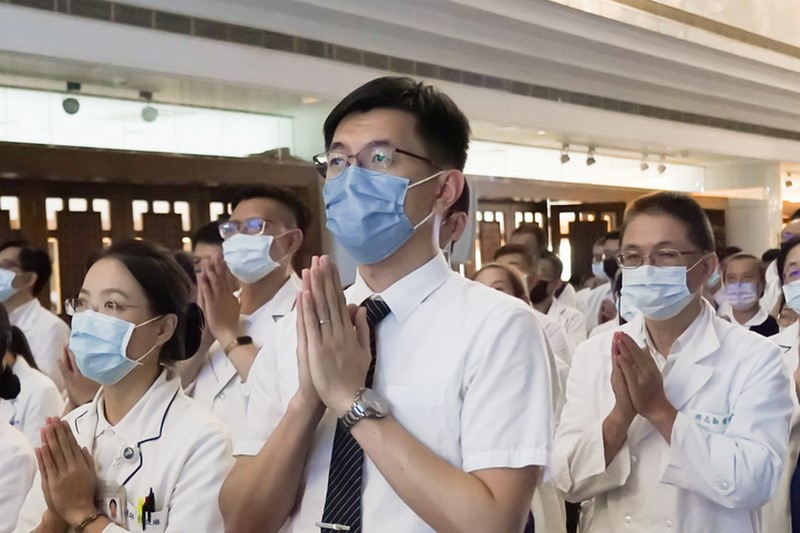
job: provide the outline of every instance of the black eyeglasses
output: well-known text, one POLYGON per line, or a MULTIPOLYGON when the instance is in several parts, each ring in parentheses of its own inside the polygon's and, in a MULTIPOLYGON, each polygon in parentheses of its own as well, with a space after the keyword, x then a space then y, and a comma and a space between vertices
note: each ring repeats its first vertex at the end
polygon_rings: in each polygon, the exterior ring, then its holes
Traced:
POLYGON ((651 265, 660 267, 679 266, 686 266, 682 264, 682 257, 695 254, 703 254, 708 252, 698 251, 683 251, 667 248, 663 248, 654 251, 646 255, 634 251, 624 252, 616 256, 617 264, 624 269, 633 269, 642 266, 648 257, 651 265))
POLYGON ((439 166, 429 159, 411 152, 389 146, 373 146, 365 148, 356 154, 345 154, 336 150, 332 150, 316 155, 313 159, 318 172, 323 179, 331 180, 339 177, 350 164, 350 159, 355 159, 358 165, 369 170, 380 173, 386 173, 394 160, 395 154, 402 154, 425 162, 442 171, 439 166))

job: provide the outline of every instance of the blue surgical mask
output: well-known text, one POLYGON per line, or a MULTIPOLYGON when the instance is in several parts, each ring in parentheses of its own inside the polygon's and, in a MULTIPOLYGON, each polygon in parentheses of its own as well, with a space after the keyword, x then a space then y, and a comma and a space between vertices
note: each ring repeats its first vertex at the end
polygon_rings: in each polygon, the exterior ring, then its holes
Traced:
POLYGON ((0 302, 5 302, 19 290, 11 286, 16 276, 16 273, 7 269, 0 268, 0 302))
POLYGON ((117 383, 137 366, 142 364, 141 361, 156 349, 158 345, 154 346, 138 359, 132 360, 126 357, 127 347, 134 330, 162 317, 158 316, 137 325, 121 319, 96 312, 91 309, 75 315, 72 319, 72 326, 69 347, 75 358, 78 368, 85 377, 102 385, 109 386, 117 383))
POLYGON ((739 283, 725 283, 725 295, 732 308, 740 311, 749 309, 758 302, 759 298, 757 292, 756 284, 748 282, 743 282, 739 283))
POLYGON ((639 312, 635 307, 631 305, 629 299, 625 299, 621 297, 617 300, 617 305, 619 316, 627 322, 631 322, 639 312))
POLYGON ((658 321, 667 320, 677 315, 687 306, 694 296, 688 289, 686 277, 687 273, 690 269, 684 266, 660 267, 649 265, 645 265, 632 269, 622 269, 623 275, 622 290, 621 294, 623 301, 642 312, 647 319, 658 321))
POLYGON ((279 266, 278 262, 274 261, 270 255, 270 249, 275 237, 268 235, 253 235, 237 234, 230 237, 223 242, 223 256, 229 271, 241 282, 247 284, 255 283, 265 277, 279 266))
POLYGON ((800 313, 800 279, 791 282, 783 286, 783 291, 786 303, 791 309, 797 313, 800 313))
POLYGON ((390 256, 406 242, 416 230, 432 217, 432 212, 416 225, 412 225, 405 212, 404 206, 407 190, 440 176, 441 171, 413 184, 406 178, 377 172, 358 166, 351 165, 338 177, 325 182, 323 192, 327 220, 326 226, 354 259, 361 264, 374 264, 390 256))
POLYGON ((600 280, 608 281, 608 278, 604 270, 604 264, 602 260, 598 262, 592 262, 592 273, 594 277, 600 280))
POLYGON ((721 276, 719 269, 715 269, 711 276, 709 278, 706 283, 707 287, 710 289, 717 285, 717 284, 720 280, 721 276))

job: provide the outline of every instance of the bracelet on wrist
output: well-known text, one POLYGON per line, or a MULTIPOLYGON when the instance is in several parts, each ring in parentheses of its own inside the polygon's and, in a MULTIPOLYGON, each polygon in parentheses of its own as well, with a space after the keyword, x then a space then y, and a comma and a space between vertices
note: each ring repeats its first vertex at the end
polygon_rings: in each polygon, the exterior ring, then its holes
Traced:
POLYGON ((95 509, 92 514, 85 518, 75 529, 75 533, 83 533, 84 529, 90 524, 102 515, 95 509))

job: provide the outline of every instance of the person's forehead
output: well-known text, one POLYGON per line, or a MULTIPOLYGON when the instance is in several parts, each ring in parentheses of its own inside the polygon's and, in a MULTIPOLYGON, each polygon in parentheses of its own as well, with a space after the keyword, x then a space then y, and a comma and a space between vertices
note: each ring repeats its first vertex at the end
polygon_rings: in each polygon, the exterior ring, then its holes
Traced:
POLYGON ((760 270, 760 262, 753 258, 736 258, 738 259, 729 260, 726 266, 726 274, 738 274, 751 273, 758 274, 760 270))
POLYGON ((291 218, 291 214, 286 206, 276 200, 268 198, 252 198, 241 201, 236 207, 231 214, 231 220, 238 221, 243 221, 252 218, 262 218, 269 221, 276 222, 282 222, 291 218))
POLYGON ((93 296, 97 296, 104 291, 116 289, 125 292, 128 296, 133 297, 139 296, 145 297, 143 289, 123 263, 114 258, 103 258, 94 263, 87 273, 82 288, 90 292, 93 296))
POLYGON ((507 253, 502 255, 498 257, 496 261, 502 264, 528 264, 523 254, 514 252, 515 253, 507 253))
POLYGON ((215 254, 221 254, 223 249, 220 244, 213 243, 199 242, 194 249, 193 254, 195 257, 204 259, 209 257, 215 254))
POLYGON ((796 267, 800 262, 800 245, 795 245, 787 254, 785 264, 785 268, 791 265, 796 267))
POLYGON ((670 215, 644 213, 637 215, 627 222, 622 244, 625 248, 635 246, 642 248, 669 247, 679 248, 684 252, 683 248, 693 246, 688 236, 688 230, 685 223, 670 215))
POLYGON ((17 260, 19 256, 20 247, 12 246, 0 251, 0 260, 17 260))
POLYGON ((336 149, 351 154, 355 154, 367 146, 376 142, 386 142, 395 147, 410 151, 422 151, 422 144, 416 132, 416 118, 408 112, 392 109, 374 109, 366 112, 352 113, 343 118, 336 128, 332 138, 331 149, 336 149))
POLYGON ((506 272, 501 268, 493 267, 489 267, 484 269, 478 273, 475 280, 486 284, 490 284, 499 281, 508 282, 508 276, 506 272))

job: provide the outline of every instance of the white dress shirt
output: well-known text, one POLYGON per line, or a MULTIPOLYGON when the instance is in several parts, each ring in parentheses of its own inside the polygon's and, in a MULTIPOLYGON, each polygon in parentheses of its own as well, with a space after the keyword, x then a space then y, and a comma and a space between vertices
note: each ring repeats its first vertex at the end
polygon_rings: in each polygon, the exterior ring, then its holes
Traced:
POLYGON ((603 300, 610 300, 613 304, 614 300, 611 284, 609 281, 592 289, 582 291, 579 293, 579 310, 583 313, 586 323, 586 330, 587 334, 598 325, 598 316, 603 300))
POLYGON ((571 283, 564 282, 564 288, 559 296, 555 299, 564 306, 576 309, 576 311, 579 307, 577 292, 571 283))
POLYGON ((739 324, 733 314, 733 309, 731 305, 728 301, 724 301, 719 307, 717 314, 720 318, 724 318, 735 324, 748 328, 763 324, 768 319, 769 315, 763 308, 759 307, 758 311, 756 315, 743 324, 739 324))
POLYGON ((54 383, 47 376, 31 367, 24 358, 18 356, 11 371, 20 379, 20 392, 16 399, 10 400, 0 399, 0 419, 8 422, 22 432, 36 448, 41 446, 40 429, 44 426, 46 417, 60 417, 64 410, 64 403, 60 394, 54 383))
MULTIPOLYGON (((113 426, 106 419, 102 387, 91 403, 78 407, 64 418, 75 436, 79 446, 86 447, 93 456, 98 480, 115 483, 124 487, 127 500, 127 512, 128 530, 116 525, 105 526, 104 533, 123 533, 129 531, 145 531, 149 533, 222 532, 223 526, 218 501, 220 488, 233 463, 230 440, 225 425, 185 395, 180 387, 180 380, 165 368, 146 393, 122 419, 113 426), (151 490, 155 498, 155 511, 144 529, 141 524, 142 516, 138 507, 151 490)), ((28 533, 38 525, 47 506, 41 488, 39 473, 24 503, 16 533, 28 533)))
POLYGON ((777 344, 783 355, 783 359, 787 372, 790 376, 792 385, 790 393, 794 406, 789 435, 789 443, 784 462, 784 470, 779 482, 775 495, 762 509, 762 524, 764 533, 792 533, 791 523, 790 494, 791 481, 800 455, 800 406, 795 389, 794 373, 798 366, 798 346, 800 338, 800 322, 796 322, 769 339, 777 344))
POLYGON ((766 269, 766 284, 764 294, 760 300, 760 306, 768 314, 772 312, 783 294, 782 289, 782 284, 779 277, 777 269, 777 261, 773 261, 766 269))
MULTIPOLYGON (((229 429, 233 442, 237 441, 243 434, 249 391, 247 383, 242 381, 235 368, 225 353, 219 342, 215 341, 210 348, 194 382, 187 389, 187 394, 220 418, 229 429)), ((245 331, 244 335, 250 336, 257 347, 263 346, 276 329, 277 322, 293 309, 300 282, 294 274, 283 284, 274 297, 251 314, 240 316, 240 331, 245 331)))
MULTIPOLYGON (((379 294, 392 311, 376 328, 377 362, 373 388, 390 402, 395 419, 433 452, 454 466, 467 471, 503 467, 514 468, 547 464, 551 429, 550 377, 542 330, 530 308, 521 301, 464 278, 450 270, 441 253, 379 294)), ((251 396, 246 424, 247 436, 236 445, 235 454, 256 455, 277 426, 298 386, 294 314, 279 323, 279 332, 261 351, 251 371, 251 396)), ((323 513, 336 417, 327 410, 315 433, 305 468, 303 498, 281 532, 313 532, 323 513)), ((408 533, 433 531, 397 495, 370 460, 365 457, 363 485, 363 530, 408 533)), ((345 291, 347 302, 357 304, 375 295, 358 274, 354 285, 345 291)))
MULTIPOLYGON (((703 301, 704 310, 675 342, 667 358, 650 351, 664 374, 664 390, 671 404, 678 410, 669 444, 650 422, 638 415, 628 430, 625 443, 609 465, 605 466, 602 424, 616 401, 610 384, 612 331, 589 339, 577 348, 567 386, 567 398, 553 446, 552 466, 554 481, 570 501, 590 501, 581 517, 583 531, 593 533, 674 531, 684 533, 744 533, 759 532, 759 508, 772 496, 783 469, 792 404, 789 392, 790 383, 778 348, 771 342, 715 316, 711 305, 703 301)), ((642 346, 649 345, 642 315, 620 328, 642 346)))
POLYGON ((14 428, 4 420, 0 420, 0 533, 11 533, 17 525, 17 519, 25 497, 32 485, 37 468, 34 450, 28 439, 18 430, 14 428))
POLYGON ((10 324, 17 327, 25 334, 35 360, 40 370, 55 383, 60 391, 64 390, 64 381, 58 366, 58 360, 64 356, 64 348, 69 344, 70 328, 63 320, 41 305, 38 299, 34 298, 9 313, 10 324))
POLYGON ((553 299, 550 307, 547 312, 547 316, 551 317, 560 323, 564 327, 571 360, 571 355, 577 346, 587 338, 586 320, 584 316, 581 312, 574 308, 565 306, 556 299, 553 299))

